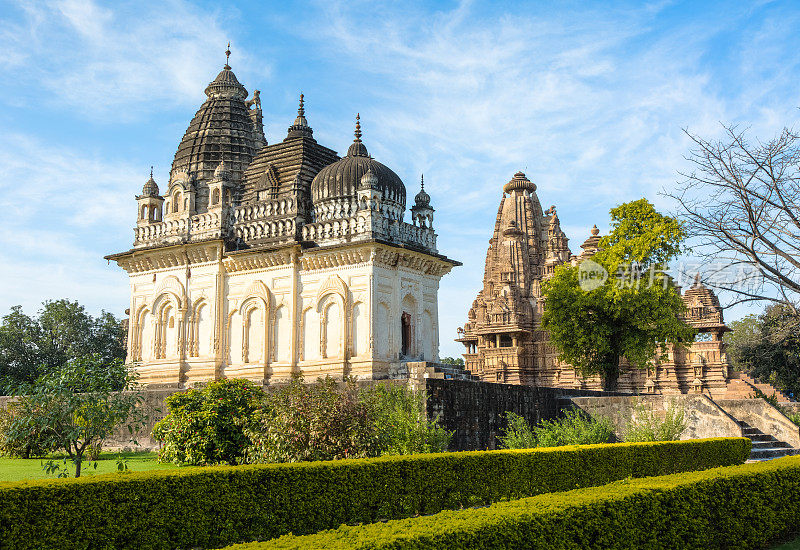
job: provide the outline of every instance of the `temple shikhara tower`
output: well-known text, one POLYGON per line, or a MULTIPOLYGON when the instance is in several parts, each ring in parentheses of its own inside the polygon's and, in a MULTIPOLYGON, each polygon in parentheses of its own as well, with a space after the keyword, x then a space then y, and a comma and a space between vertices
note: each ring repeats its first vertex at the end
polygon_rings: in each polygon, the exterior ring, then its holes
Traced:
POLYGON ((269 383, 300 374, 311 380, 325 374, 373 379, 401 376, 406 362, 438 360, 438 290, 440 278, 458 263, 438 253, 431 197, 421 188, 411 209, 410 223, 406 221, 406 187, 395 172, 369 155, 357 116, 354 139, 343 156, 315 141, 301 94, 297 116, 282 139, 268 145, 263 129, 259 91, 250 96, 227 64, 205 90, 207 98, 189 125, 175 155, 168 182, 159 187, 152 174, 135 200, 137 218, 132 249, 108 256, 129 273, 131 290, 128 359, 135 364, 143 383, 176 386, 226 377, 269 383))
MULTIPOLYGON (((549 344, 547 332, 541 328, 541 317, 544 309, 541 282, 552 275, 557 266, 566 263, 577 264, 597 253, 601 238, 597 226, 593 227, 578 256, 571 253, 554 205, 544 211, 536 193, 536 185, 519 171, 505 184, 486 258, 483 286, 469 310, 466 324, 458 330, 458 341, 465 345, 465 368, 484 381, 529 385, 595 389, 603 388, 599 376, 585 378, 573 367, 558 360, 558 352, 549 344)), ((620 391, 640 393, 703 393, 713 397, 747 397, 756 386, 771 395, 775 390, 730 369, 722 337, 728 329, 723 320, 723 311, 717 297, 698 280, 682 294, 687 307, 687 321, 698 330, 698 337, 688 350, 669 347, 666 360, 657 362, 648 371, 625 366, 624 359, 618 385, 620 391)))

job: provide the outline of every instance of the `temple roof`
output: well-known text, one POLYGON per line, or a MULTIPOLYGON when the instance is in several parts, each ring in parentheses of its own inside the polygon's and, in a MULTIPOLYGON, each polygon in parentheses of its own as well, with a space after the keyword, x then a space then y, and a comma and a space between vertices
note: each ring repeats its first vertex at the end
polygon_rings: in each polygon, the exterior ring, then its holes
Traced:
POLYGON ((274 189, 280 195, 295 186, 303 187, 307 192, 315 175, 324 167, 340 159, 335 151, 319 144, 308 134, 281 142, 266 146, 259 151, 245 172, 243 179, 242 203, 250 203, 256 201, 259 190, 274 189))
POLYGON ((731 330, 724 324, 723 311, 718 298, 713 291, 702 284, 699 273, 695 279, 694 284, 688 289, 684 293, 682 297, 687 309, 686 318, 687 322, 700 331, 711 329, 718 329, 724 332, 731 330))
POLYGON ((254 124, 246 99, 247 91, 239 82, 228 63, 205 90, 208 99, 199 108, 184 134, 173 160, 171 177, 180 172, 185 172, 198 179, 210 179, 216 166, 224 159, 231 173, 231 181, 239 181, 243 173, 262 144, 263 131, 254 124))
POLYGON ((361 140, 360 117, 357 117, 355 136, 354 142, 350 146, 345 157, 322 169, 314 179, 311 185, 311 197, 315 205, 323 202, 355 197, 362 178, 370 169, 378 179, 378 187, 384 192, 384 197, 405 206, 406 198, 406 189, 399 176, 389 168, 370 157, 366 148, 361 140))

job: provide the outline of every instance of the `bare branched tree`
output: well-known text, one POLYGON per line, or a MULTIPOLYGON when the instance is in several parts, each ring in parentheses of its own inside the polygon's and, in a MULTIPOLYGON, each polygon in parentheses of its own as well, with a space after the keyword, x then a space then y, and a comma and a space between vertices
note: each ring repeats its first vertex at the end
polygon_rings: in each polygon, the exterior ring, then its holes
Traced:
POLYGON ((687 158, 695 166, 692 172, 680 174, 685 178, 674 191, 664 193, 679 202, 681 216, 692 239, 693 252, 700 259, 708 286, 730 293, 731 305, 744 302, 762 301, 781 303, 797 315, 800 307, 800 135, 787 128, 771 141, 750 143, 735 126, 725 126, 725 138, 715 141, 709 141, 685 131, 695 146, 687 158))

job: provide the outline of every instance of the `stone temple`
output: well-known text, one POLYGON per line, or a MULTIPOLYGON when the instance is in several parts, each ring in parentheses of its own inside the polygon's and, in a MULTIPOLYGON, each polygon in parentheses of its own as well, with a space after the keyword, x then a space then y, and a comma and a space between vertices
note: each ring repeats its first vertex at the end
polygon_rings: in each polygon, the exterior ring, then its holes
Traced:
POLYGON ((207 99, 197 111, 176 151, 168 182, 161 188, 151 175, 136 198, 137 218, 132 249, 108 256, 129 273, 131 290, 128 353, 145 385, 181 386, 220 378, 245 378, 261 383, 285 380, 298 373, 311 380, 323 375, 378 379, 401 376, 407 362, 438 360, 438 289, 440 278, 460 263, 438 253, 430 196, 421 187, 410 210, 410 222, 406 222, 406 187, 396 173, 370 156, 356 116, 355 135, 344 156, 316 141, 306 118, 302 94, 296 118, 282 140, 268 145, 263 129, 259 91, 250 96, 227 64, 205 90, 207 99))
MULTIPOLYGON (((595 225, 577 256, 571 252, 554 206, 544 211, 536 194, 536 185, 519 171, 505 184, 486 258, 483 286, 469 310, 466 324, 460 329, 457 340, 465 345, 465 368, 482 381, 549 387, 564 387, 580 389, 602 389, 600 376, 585 377, 573 367, 558 360, 558 352, 549 344, 547 332, 540 327, 544 304, 540 283, 552 275, 557 266, 566 263, 576 264, 589 258, 597 252, 601 237, 595 225)), ((697 329, 698 337, 688 350, 671 347, 667 350, 667 359, 646 370, 626 366, 624 360, 617 388, 624 392, 658 394, 699 393, 715 398, 748 397, 756 386, 768 395, 775 393, 782 400, 789 400, 771 386, 757 383, 745 374, 733 371, 730 367, 722 337, 729 330, 723 319, 723 311, 717 297, 698 280, 682 294, 687 307, 687 322, 697 329)))

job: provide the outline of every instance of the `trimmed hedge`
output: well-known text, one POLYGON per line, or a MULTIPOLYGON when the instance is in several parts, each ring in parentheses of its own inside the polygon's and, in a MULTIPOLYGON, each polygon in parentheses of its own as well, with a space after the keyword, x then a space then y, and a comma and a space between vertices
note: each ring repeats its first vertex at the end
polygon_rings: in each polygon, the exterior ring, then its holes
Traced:
POLYGON ((469 549, 572 549, 576 548, 653 549, 700 549, 761 548, 773 541, 796 535, 800 529, 800 457, 794 456, 765 462, 690 473, 615 482, 609 485, 538 496, 477 509, 441 512, 435 515, 360 526, 343 526, 336 530, 298 537, 289 535, 271 541, 230 546, 229 550, 306 549, 469 549))
POLYGON ((669 442, 612 444, 525 450, 448 453, 287 464, 208 467, 97 476, 79 479, 0 483, 0 548, 168 548, 217 547, 236 542, 263 540, 289 533, 303 534, 355 523, 370 523, 379 519, 400 518, 564 490, 605 484, 619 479, 657 475, 742 463, 750 452, 750 439, 731 438, 669 442))

